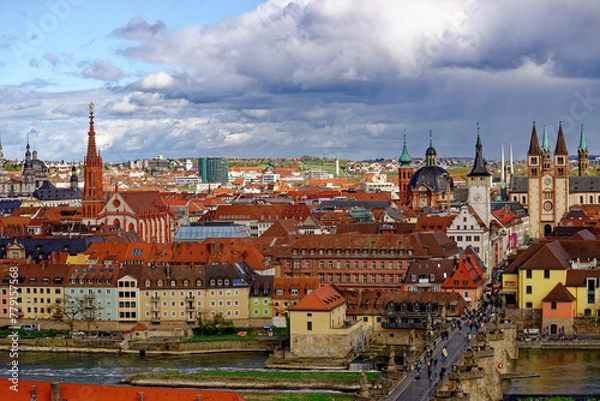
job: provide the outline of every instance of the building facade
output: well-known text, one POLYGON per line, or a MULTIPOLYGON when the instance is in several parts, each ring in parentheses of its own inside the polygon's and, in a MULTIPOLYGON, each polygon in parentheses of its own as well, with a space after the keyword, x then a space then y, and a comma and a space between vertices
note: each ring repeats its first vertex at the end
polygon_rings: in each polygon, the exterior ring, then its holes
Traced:
POLYGON ((202 157, 198 159, 198 174, 204 183, 222 183, 226 184, 228 181, 228 160, 223 157, 202 157))

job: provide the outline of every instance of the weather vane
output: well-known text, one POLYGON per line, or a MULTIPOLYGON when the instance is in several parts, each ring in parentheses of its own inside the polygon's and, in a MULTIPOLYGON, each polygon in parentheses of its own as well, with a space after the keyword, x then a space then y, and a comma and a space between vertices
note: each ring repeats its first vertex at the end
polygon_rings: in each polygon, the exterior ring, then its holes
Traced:
POLYGON ((89 105, 90 112, 93 112, 94 107, 94 103, 92 101, 89 105))

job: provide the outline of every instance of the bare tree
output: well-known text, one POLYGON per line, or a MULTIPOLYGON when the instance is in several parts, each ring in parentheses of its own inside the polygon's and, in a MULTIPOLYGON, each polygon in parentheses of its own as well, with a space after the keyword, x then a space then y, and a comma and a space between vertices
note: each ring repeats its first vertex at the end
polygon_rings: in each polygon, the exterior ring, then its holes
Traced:
POLYGON ((66 295, 64 304, 55 304, 55 305, 52 311, 52 318, 69 326, 69 330, 72 334, 76 321, 80 321, 87 322, 89 333, 91 324, 97 319, 98 314, 102 308, 95 299, 90 297, 78 298, 66 295))

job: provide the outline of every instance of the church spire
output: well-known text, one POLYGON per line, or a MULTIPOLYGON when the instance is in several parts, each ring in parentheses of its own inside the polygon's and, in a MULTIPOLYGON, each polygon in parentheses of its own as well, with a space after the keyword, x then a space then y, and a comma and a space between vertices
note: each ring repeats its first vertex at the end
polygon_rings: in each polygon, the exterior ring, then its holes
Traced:
POLYGON ((432 144, 432 132, 430 129, 429 136, 429 147, 426 151, 426 165, 429 166, 436 166, 437 164, 437 153, 435 149, 432 144))
POLYGON ((528 155, 541 155, 541 151, 537 134, 535 123, 535 121, 534 121, 531 135, 530 144, 528 152, 528 155))
POLYGON ((559 121, 559 128, 556 146, 555 151, 555 155, 561 155, 565 156, 569 154, 568 153, 565 141, 562 125, 562 121, 559 121))
POLYGON ((582 123, 581 127, 580 138, 578 149, 588 151, 586 139, 584 131, 584 127, 582 123))
POLYGON ((541 148, 542 152, 550 152, 551 150, 548 139, 546 127, 546 124, 544 124, 543 135, 541 148))
POLYGON ((477 123, 477 131, 478 131, 476 144, 475 149, 476 147, 476 153, 474 162, 473 166, 471 170, 467 175, 468 177, 477 176, 489 176, 491 175, 488 171, 486 167, 486 162, 483 156, 483 149, 480 138, 479 123, 477 123))
POLYGON ((93 111, 94 107, 94 103, 93 102, 89 104, 89 111, 90 109, 89 118, 90 119, 89 123, 88 140, 87 157, 93 157, 97 156, 95 137, 94 122, 94 115, 93 111))
POLYGON ((406 127, 404 130, 404 139, 403 150, 401 156, 399 157, 400 167, 401 168, 405 168, 410 167, 410 163, 412 159, 408 152, 407 148, 406 137, 406 127))

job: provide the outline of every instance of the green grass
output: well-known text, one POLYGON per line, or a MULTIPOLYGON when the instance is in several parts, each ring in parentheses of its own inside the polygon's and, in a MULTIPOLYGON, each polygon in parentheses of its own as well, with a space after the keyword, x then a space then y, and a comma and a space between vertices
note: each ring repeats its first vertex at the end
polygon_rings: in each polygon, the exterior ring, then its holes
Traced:
POLYGON ((253 340, 258 336, 255 334, 248 334, 245 336, 239 336, 236 334, 221 334, 219 335, 207 335, 193 336, 186 339, 185 338, 185 342, 207 342, 230 341, 246 341, 253 340))
MULTIPOLYGON (((303 379, 351 381, 360 381, 360 373, 356 372, 347 373, 341 372, 276 372, 250 371, 246 372, 234 371, 201 371, 194 373, 194 376, 203 377, 220 377, 229 378, 233 377, 246 378, 251 378, 255 377, 259 378, 278 379, 286 380, 303 379)), ((376 381, 380 380, 380 373, 367 373, 367 379, 371 381, 376 381)))

